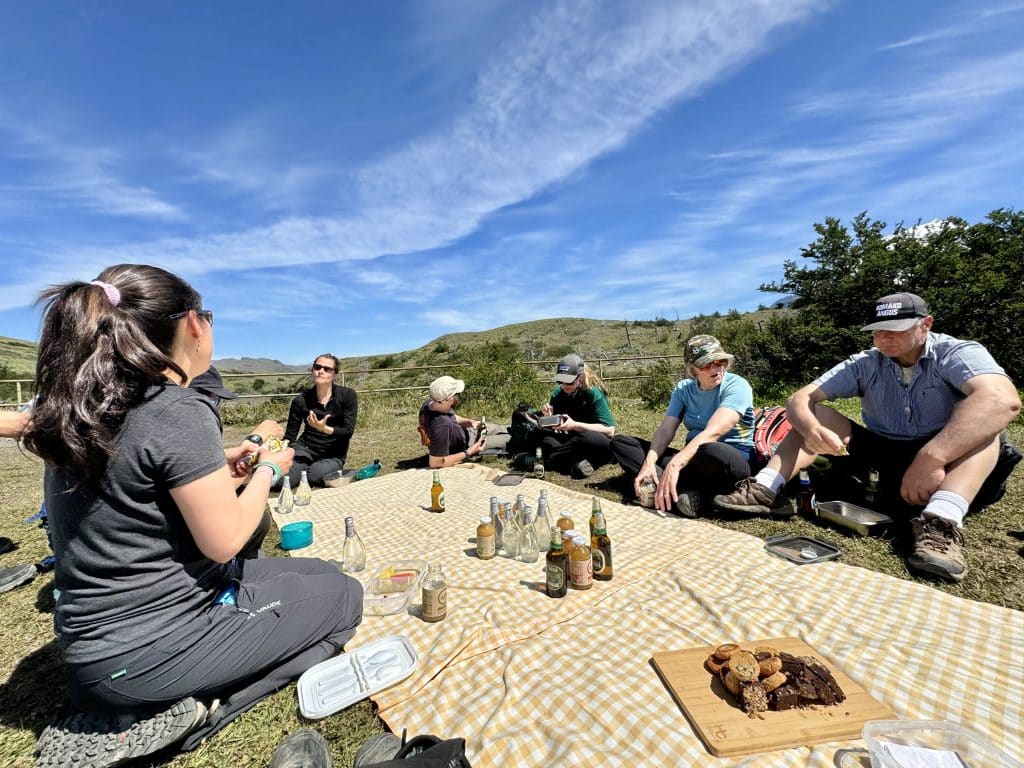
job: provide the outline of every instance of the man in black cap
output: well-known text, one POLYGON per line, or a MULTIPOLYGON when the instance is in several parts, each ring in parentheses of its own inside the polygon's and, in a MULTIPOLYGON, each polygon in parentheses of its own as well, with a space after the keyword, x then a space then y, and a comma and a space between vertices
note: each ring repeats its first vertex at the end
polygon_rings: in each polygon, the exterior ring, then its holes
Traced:
POLYGON ((788 416, 794 427, 767 465, 754 477, 740 481, 735 492, 714 498, 721 508, 757 514, 771 514, 790 504, 781 489, 819 454, 848 455, 852 470, 863 478, 872 469, 879 471, 877 501, 883 511, 908 516, 914 544, 906 562, 911 569, 959 582, 966 573, 961 527, 966 514, 995 502, 1005 493, 1005 481, 1022 454, 1006 442, 1004 428, 1020 410, 1020 400, 1013 382, 982 345, 932 332, 933 319, 920 295, 902 292, 880 298, 864 331, 872 331, 874 347, 847 359, 792 395, 787 402, 788 416), (861 397, 863 427, 821 403, 829 399, 861 397))

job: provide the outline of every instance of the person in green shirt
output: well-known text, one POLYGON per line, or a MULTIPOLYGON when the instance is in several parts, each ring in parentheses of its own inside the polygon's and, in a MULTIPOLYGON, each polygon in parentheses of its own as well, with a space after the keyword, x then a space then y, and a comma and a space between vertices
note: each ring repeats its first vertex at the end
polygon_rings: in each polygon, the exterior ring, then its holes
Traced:
POLYGON ((541 448, 546 468, 580 478, 591 476, 595 468, 613 461, 610 442, 615 433, 615 420, 610 409, 603 384, 597 374, 587 367, 580 356, 571 353, 559 361, 556 372, 557 387, 553 390, 549 402, 542 407, 543 415, 563 415, 558 426, 537 430, 537 445, 541 448))

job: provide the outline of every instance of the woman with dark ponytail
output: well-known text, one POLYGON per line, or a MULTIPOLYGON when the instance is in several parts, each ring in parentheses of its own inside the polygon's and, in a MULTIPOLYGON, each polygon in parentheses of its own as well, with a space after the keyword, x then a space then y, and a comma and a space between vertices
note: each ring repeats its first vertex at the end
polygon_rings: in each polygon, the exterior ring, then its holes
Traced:
POLYGON ((209 367, 212 354, 213 313, 203 308, 201 296, 179 277, 146 264, 108 267, 92 282, 72 281, 43 292, 44 315, 37 363, 36 402, 23 440, 45 461, 44 493, 56 563, 55 625, 75 708, 39 737, 40 765, 96 750, 139 757, 188 736, 183 748, 189 749, 309 667, 339 651, 361 621, 361 586, 326 561, 299 558, 242 560, 236 556, 261 521, 271 483, 291 468, 292 451, 261 450, 247 488, 236 496, 234 478, 252 445, 224 450, 214 405, 186 385, 209 367))

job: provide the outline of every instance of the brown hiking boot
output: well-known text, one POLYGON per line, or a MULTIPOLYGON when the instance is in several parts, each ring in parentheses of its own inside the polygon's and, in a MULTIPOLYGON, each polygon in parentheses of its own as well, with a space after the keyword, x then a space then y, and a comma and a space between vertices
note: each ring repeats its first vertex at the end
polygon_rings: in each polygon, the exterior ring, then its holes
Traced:
POLYGON ((784 491, 775 494, 768 488, 758 483, 752 478, 745 478, 736 484, 736 490, 727 495, 717 495, 714 499, 714 503, 718 508, 754 515, 787 518, 794 516, 797 511, 784 491))
POLYGON ((911 520, 911 528, 914 540, 913 551, 907 558, 907 563, 910 568, 957 582, 961 581, 966 573, 966 566, 963 552, 964 540, 961 530, 954 522, 938 517, 922 517, 911 520))

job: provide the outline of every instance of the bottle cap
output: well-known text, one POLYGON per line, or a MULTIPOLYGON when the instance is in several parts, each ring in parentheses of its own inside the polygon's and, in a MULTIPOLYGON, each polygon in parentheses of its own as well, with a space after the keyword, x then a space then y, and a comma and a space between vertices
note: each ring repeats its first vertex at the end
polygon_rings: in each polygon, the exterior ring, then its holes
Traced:
POLYGON ((480 517, 480 520, 481 524, 488 524, 492 521, 489 515, 487 515, 485 516, 480 517))
POLYGON ((571 519, 571 512, 567 510, 560 512, 560 517, 563 518, 567 519, 571 519))
POLYGON ((572 537, 573 544, 578 547, 586 545, 586 540, 584 536, 578 534, 572 537))

